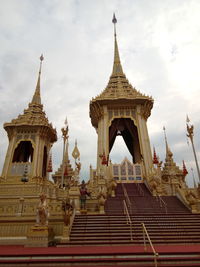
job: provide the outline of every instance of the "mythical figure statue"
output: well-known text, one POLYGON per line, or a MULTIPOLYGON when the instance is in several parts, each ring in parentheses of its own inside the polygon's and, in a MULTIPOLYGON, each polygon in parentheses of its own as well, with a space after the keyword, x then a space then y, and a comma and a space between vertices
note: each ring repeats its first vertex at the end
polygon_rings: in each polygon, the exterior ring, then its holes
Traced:
POLYGON ((115 190, 117 186, 117 184, 115 180, 113 179, 111 179, 108 184, 108 193, 110 196, 114 196, 115 194, 115 190))
POLYGON ((193 193, 192 191, 188 189, 187 191, 186 189, 185 196, 190 205, 193 205, 197 203, 197 198, 195 194, 194 195, 194 191, 193 193))
POLYGON ((37 225, 48 225, 48 219, 49 215, 48 206, 46 198, 46 195, 45 194, 41 194, 40 196, 40 200, 37 208, 37 212, 36 221, 37 225))
POLYGON ((64 222, 66 226, 70 225, 70 217, 72 216, 74 207, 72 206, 74 205, 70 204, 70 200, 68 197, 66 200, 62 202, 62 209, 64 212, 64 222))
POLYGON ((87 190, 86 185, 84 179, 81 184, 80 193, 80 208, 85 210, 86 208, 86 202, 87 196, 90 196, 90 194, 87 190))
POLYGON ((154 196, 155 195, 160 195, 165 194, 165 190, 162 188, 161 175, 160 169, 158 167, 157 169, 153 168, 150 175, 149 176, 149 184, 152 190, 154 196))
POLYGON ((79 161, 80 162, 75 162, 76 166, 76 170, 79 175, 81 168, 81 162, 79 161))

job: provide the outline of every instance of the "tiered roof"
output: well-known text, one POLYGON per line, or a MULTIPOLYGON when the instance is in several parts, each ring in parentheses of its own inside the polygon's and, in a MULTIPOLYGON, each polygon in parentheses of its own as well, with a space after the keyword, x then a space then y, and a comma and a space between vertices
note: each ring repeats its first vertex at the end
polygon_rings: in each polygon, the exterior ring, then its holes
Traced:
POLYGON ((40 87, 41 65, 42 67, 43 56, 41 56, 40 59, 40 66, 38 78, 36 87, 31 103, 29 103, 28 108, 24 110, 24 113, 19 115, 17 118, 8 123, 5 123, 4 126, 5 130, 9 133, 11 128, 15 127, 38 126, 42 126, 46 127, 51 137, 51 141, 54 142, 57 140, 56 128, 55 130, 50 122, 49 124, 48 118, 47 118, 45 113, 43 110, 43 105, 41 104, 40 87))

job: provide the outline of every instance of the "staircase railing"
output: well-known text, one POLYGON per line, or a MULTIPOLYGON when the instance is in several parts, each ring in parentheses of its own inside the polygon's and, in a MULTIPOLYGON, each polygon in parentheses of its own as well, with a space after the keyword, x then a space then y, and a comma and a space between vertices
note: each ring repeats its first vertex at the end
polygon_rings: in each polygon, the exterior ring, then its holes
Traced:
POLYGON ((143 196, 144 196, 144 192, 139 183, 136 183, 137 188, 140 195, 143 196))
POLYGON ((158 256, 159 258, 159 254, 156 252, 151 240, 147 230, 144 223, 141 223, 143 231, 143 235, 144 247, 145 252, 147 249, 146 240, 145 236, 147 236, 147 238, 151 247, 152 251, 154 255, 154 266, 156 267, 158 266, 157 261, 158 256))
POLYGON ((70 235, 72 228, 75 217, 76 213, 76 209, 74 207, 73 212, 73 213, 71 217, 70 218, 69 232, 69 236, 70 235))
POLYGON ((133 227, 132 223, 128 210, 126 203, 125 199, 124 201, 123 199, 124 213, 126 216, 127 225, 128 223, 130 226, 130 236, 132 242, 133 240, 133 227))
POLYGON ((167 215, 167 205, 165 201, 163 200, 161 196, 157 196, 159 197, 160 207, 164 207, 165 208, 165 212, 167 215))
POLYGON ((127 204, 130 211, 131 214, 132 212, 132 204, 129 197, 126 189, 123 183, 122 184, 123 191, 125 198, 125 200, 127 204))

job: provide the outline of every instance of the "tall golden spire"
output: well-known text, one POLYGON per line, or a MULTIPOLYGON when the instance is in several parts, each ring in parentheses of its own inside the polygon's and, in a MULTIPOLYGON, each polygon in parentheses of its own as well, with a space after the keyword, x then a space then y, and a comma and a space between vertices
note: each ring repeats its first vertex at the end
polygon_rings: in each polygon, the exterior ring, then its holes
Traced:
POLYGON ((36 87, 35 92, 33 96, 31 104, 41 104, 40 89, 40 80, 41 72, 42 62, 44 59, 43 55, 41 55, 40 58, 40 65, 38 78, 36 87))
POLYGON ((121 74, 123 75, 123 72, 120 60, 119 52, 118 48, 117 39, 116 30, 116 26, 117 20, 115 16, 115 14, 114 12, 112 21, 114 25, 114 60, 113 67, 112 76, 117 76, 121 74))
POLYGON ((98 119, 102 116, 102 112, 100 106, 104 105, 104 101, 111 101, 110 103, 114 103, 113 101, 119 101, 121 106, 121 99, 125 99, 129 101, 129 105, 139 103, 145 105, 145 112, 143 113, 146 120, 150 116, 153 105, 153 101, 152 97, 147 96, 143 94, 138 91, 130 84, 123 71, 120 59, 117 41, 116 30, 116 26, 117 20, 114 13, 112 21, 114 25, 114 60, 112 73, 110 77, 109 81, 105 89, 97 96, 90 101, 90 114, 92 125, 96 128, 98 128, 98 119))

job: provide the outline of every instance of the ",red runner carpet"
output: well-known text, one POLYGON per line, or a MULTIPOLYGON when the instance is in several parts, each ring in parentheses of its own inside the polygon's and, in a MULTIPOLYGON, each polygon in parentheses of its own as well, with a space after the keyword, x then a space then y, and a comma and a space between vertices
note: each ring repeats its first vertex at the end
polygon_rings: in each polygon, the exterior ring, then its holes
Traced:
MULTIPOLYGON (((84 255, 91 254, 89 255, 100 254, 108 254, 113 253, 111 254, 128 253, 144 253, 144 246, 133 246, 129 245, 127 246, 89 246, 63 247, 40 247, 28 248, 21 246, 0 246, 0 256, 13 255, 53 255, 51 254, 58 255, 84 255)), ((195 252, 193 253, 200 252, 200 245, 193 245, 158 245, 154 246, 156 252, 161 253, 181 253, 185 252, 190 253, 195 252)), ((153 253, 151 249, 148 245, 146 253, 153 253)))

